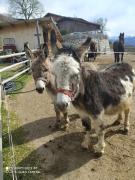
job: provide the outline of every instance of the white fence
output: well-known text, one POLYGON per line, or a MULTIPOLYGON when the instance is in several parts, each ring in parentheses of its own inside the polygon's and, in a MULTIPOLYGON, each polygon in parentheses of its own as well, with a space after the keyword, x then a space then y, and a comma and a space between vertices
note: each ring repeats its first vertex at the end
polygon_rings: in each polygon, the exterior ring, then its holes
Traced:
MULTIPOLYGON (((2 121, 1 112, 2 98, 4 90, 4 84, 16 78, 21 75, 30 70, 30 66, 31 64, 30 60, 27 60, 17 63, 14 64, 3 68, 1 69, 0 70, 0 180, 3 180, 3 163, 2 148, 2 121), (21 65, 22 64, 28 63, 26 62, 29 62, 29 64, 25 69, 20 72, 17 73, 11 77, 3 80, 1 78, 1 73, 9 70, 13 68, 21 65)), ((21 52, 23 53, 17 53, 8 55, 0 56, 0 60, 3 59, 10 58, 18 56, 25 55, 25 52, 21 52)))

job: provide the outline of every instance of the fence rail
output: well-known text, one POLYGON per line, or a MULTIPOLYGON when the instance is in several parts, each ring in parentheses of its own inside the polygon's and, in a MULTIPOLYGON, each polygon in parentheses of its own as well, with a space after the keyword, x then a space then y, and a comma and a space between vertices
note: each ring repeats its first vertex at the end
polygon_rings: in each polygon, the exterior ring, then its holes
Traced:
POLYGON ((20 52, 22 53, 17 53, 6 55, 4 55, 0 56, 0 59, 4 59, 13 57, 18 56, 25 55, 25 52, 20 52))
MULTIPOLYGON (((1 73, 0 76, 0 180, 3 180, 3 163, 2 148, 2 124, 1 109, 2 102, 3 90, 4 84, 14 79, 30 70, 30 66, 31 66, 30 60, 27 60, 17 63, 8 66, 0 69, 0 73, 7 71, 13 68, 21 65, 26 63, 30 64, 27 67, 20 72, 17 73, 11 77, 3 80, 1 78, 1 73)), ((25 52, 20 52, 22 53, 16 53, 8 55, 4 55, 0 56, 0 59, 4 59, 18 56, 25 55, 25 52)), ((34 49, 33 51, 35 51, 34 49)))
MULTIPOLYGON (((25 55, 25 52, 21 52, 19 53, 15 53, 7 55, 2 55, 1 54, 0 59, 4 59, 18 56, 25 55)), ((36 50, 37 49, 33 49, 32 52, 35 52, 36 50)))
POLYGON ((1 70, 0 68, 0 73, 6 71, 15 67, 19 65, 23 64, 27 62, 29 62, 29 60, 27 60, 17 63, 14 64, 3 68, 1 70))

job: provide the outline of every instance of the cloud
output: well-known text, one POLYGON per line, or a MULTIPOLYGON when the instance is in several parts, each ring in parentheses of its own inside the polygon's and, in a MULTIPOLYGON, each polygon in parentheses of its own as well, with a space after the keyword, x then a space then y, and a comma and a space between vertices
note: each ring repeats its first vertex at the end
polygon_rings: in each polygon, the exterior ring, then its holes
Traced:
MULTIPOLYGON (((122 0, 117 1, 111 0, 99 0, 95 1, 83 0, 74 1, 70 0, 66 1, 62 0, 58 0, 52 1, 54 3, 50 3, 50 0, 46 0, 45 7, 46 13, 50 12, 67 16, 74 16, 79 17, 92 21, 100 17, 107 18, 108 22, 107 23, 108 34, 111 35, 116 35, 123 31, 128 35, 135 35, 135 26, 133 26, 134 19, 135 15, 135 11, 134 9, 135 5, 135 1, 133 0, 124 1, 122 0)), ((44 3, 44 0, 41 0, 42 3, 44 3)))
POLYGON ((6 4, 8 4, 6 0, 0 0, 0 13, 7 13, 8 11, 8 5, 6 4))
MULTIPOLYGON (((134 22, 135 12, 134 8, 135 6, 135 0, 127 0, 129 1, 119 0, 116 1, 112 0, 98 0, 94 1, 86 0, 79 0, 75 1, 71 0, 51 0, 53 1, 47 0, 39 0, 43 5, 45 9, 45 13, 49 12, 62 15, 64 16, 77 17, 83 18, 90 21, 93 21, 100 17, 107 18, 107 29, 108 29, 107 33, 111 35, 116 35, 123 31, 128 35, 135 35, 135 26, 133 22, 134 22)), ((7 0, 0 0, 0 13, 7 12, 8 6, 7 0)))
POLYGON ((0 7, 0 14, 5 13, 7 12, 5 8, 4 7, 0 7))

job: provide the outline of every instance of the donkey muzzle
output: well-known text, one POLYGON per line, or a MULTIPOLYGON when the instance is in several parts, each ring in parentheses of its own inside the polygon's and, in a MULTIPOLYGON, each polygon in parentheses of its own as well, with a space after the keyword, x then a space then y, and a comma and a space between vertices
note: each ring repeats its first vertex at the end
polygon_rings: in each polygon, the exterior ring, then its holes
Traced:
POLYGON ((36 88, 36 91, 41 94, 42 94, 45 88, 43 87, 41 88, 36 88))
POLYGON ((43 92, 45 89, 45 82, 44 81, 39 79, 38 81, 37 79, 36 86, 36 91, 39 93, 43 93, 43 92))

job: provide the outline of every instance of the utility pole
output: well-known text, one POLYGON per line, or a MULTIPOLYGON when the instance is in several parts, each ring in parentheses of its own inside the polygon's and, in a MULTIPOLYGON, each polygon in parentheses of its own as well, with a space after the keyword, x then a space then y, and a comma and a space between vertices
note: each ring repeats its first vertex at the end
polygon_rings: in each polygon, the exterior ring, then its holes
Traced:
POLYGON ((40 38, 41 34, 39 32, 39 22, 37 18, 36 25, 36 32, 35 36, 37 36, 38 48, 40 48, 40 38))

